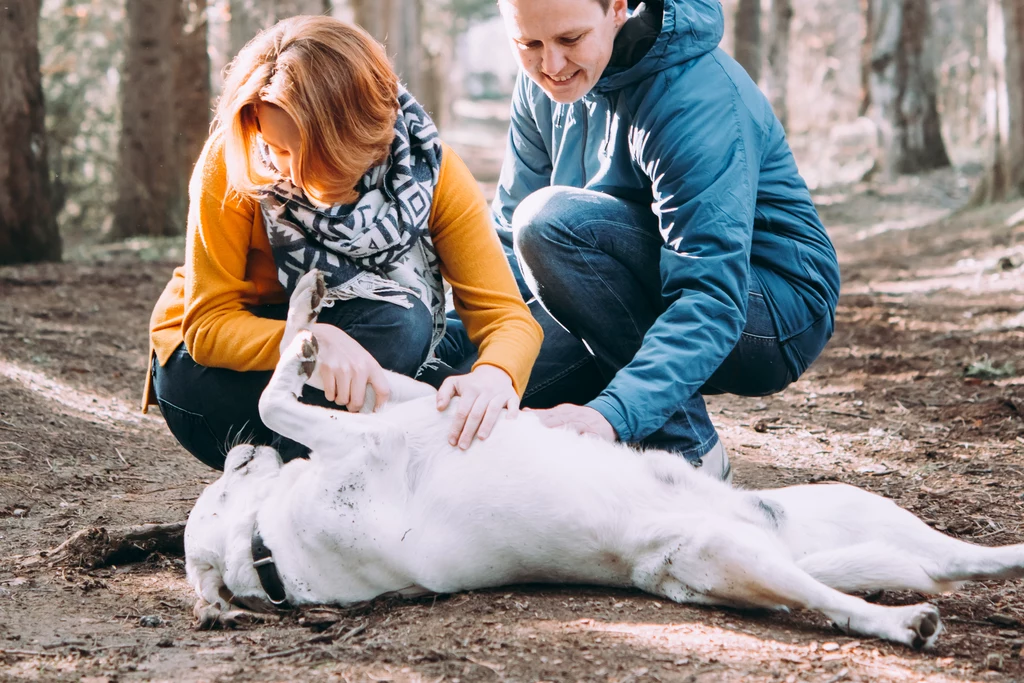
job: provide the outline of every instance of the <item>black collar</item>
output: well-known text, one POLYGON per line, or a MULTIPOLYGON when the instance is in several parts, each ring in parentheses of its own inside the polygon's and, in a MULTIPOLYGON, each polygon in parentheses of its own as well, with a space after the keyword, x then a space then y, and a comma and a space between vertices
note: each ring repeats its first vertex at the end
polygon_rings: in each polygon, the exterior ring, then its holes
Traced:
POLYGON ((254 523, 251 541, 251 550, 253 561, 253 566, 256 571, 263 589, 274 606, 285 609, 289 608, 286 592, 281 577, 277 570, 271 550, 266 546, 258 529, 258 525, 254 523))

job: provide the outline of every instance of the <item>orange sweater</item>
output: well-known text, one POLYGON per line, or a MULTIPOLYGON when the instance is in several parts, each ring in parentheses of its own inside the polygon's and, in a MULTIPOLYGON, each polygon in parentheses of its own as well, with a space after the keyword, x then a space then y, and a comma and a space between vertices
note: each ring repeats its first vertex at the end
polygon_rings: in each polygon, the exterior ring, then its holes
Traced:
MULTIPOLYGON (((224 149, 219 135, 208 140, 191 179, 185 264, 175 270, 156 305, 150 323, 151 352, 163 366, 183 340, 192 358, 201 365, 243 371, 271 370, 276 365, 285 322, 257 317, 248 309, 253 306, 287 301, 279 280, 260 209, 253 199, 228 194, 224 149)), ((484 197, 464 162, 445 144, 428 227, 441 262, 441 274, 451 286, 454 305, 473 343, 480 349, 477 364, 493 364, 508 373, 521 396, 542 342, 542 332, 522 299, 491 222, 484 197)), ((142 409, 156 402, 147 381, 142 409)))

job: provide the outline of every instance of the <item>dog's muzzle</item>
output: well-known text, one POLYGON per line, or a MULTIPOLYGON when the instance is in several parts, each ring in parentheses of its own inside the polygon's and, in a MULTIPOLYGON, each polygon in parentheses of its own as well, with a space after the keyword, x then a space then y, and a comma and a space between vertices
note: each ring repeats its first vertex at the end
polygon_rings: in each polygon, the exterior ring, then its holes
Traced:
POLYGON ((274 560, 272 552, 266 545, 259 531, 258 524, 254 523, 251 541, 252 564, 256 571, 262 587, 271 603, 279 609, 287 609, 291 606, 288 604, 286 591, 274 560))

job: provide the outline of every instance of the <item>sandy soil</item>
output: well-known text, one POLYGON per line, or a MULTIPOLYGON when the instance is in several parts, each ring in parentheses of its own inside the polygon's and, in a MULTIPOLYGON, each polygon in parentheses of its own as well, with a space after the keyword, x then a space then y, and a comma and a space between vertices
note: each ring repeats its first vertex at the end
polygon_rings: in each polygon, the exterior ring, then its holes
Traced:
MULTIPOLYGON (((213 472, 193 461, 169 436, 159 415, 140 416, 137 406, 145 369, 148 313, 174 264, 137 249, 107 249, 88 262, 0 268, 0 680, 84 681, 447 680, 741 681, 1007 681, 1023 676, 1024 614, 1020 582, 975 586, 937 599, 948 629, 936 652, 922 654, 876 641, 844 637, 812 614, 754 614, 671 605, 638 593, 586 587, 517 587, 401 603, 383 601, 346 611, 316 610, 234 632, 195 632, 181 557, 156 555, 141 563, 87 570, 51 565, 43 554, 81 528, 182 520, 213 472)), ((948 534, 983 544, 1024 543, 1024 226, 1007 221, 1023 204, 958 213, 970 184, 950 171, 886 186, 845 188, 816 197, 841 255, 845 283, 835 339, 804 379, 768 400, 712 397, 711 410, 735 462, 737 484, 751 488, 830 479, 855 484, 893 498, 948 534)), ((921 599, 914 594, 886 594, 875 598, 893 605, 921 599)))

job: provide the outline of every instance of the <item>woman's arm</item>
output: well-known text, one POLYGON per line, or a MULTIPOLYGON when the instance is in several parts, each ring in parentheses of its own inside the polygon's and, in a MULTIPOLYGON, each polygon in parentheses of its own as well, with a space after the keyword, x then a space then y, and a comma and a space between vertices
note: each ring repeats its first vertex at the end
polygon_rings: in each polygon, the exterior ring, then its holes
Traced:
POLYGON ((207 145, 197 164, 190 183, 190 200, 187 234, 182 332, 185 344, 192 358, 201 365, 243 371, 274 369, 279 357, 279 346, 285 322, 256 316, 249 309, 263 302, 268 294, 282 294, 271 267, 253 274, 250 262, 251 253, 265 248, 269 255, 269 244, 259 244, 263 224, 256 203, 251 199, 228 194, 223 145, 219 136, 213 136, 207 145))
POLYGON ((479 348, 479 358, 473 368, 486 364, 496 366, 508 374, 517 393, 521 396, 525 388, 543 337, 539 324, 535 321, 520 294, 496 233, 482 192, 465 164, 451 148, 444 146, 439 180, 435 192, 430 222, 430 230, 442 264, 442 274, 452 287, 454 304, 471 340, 479 348))

